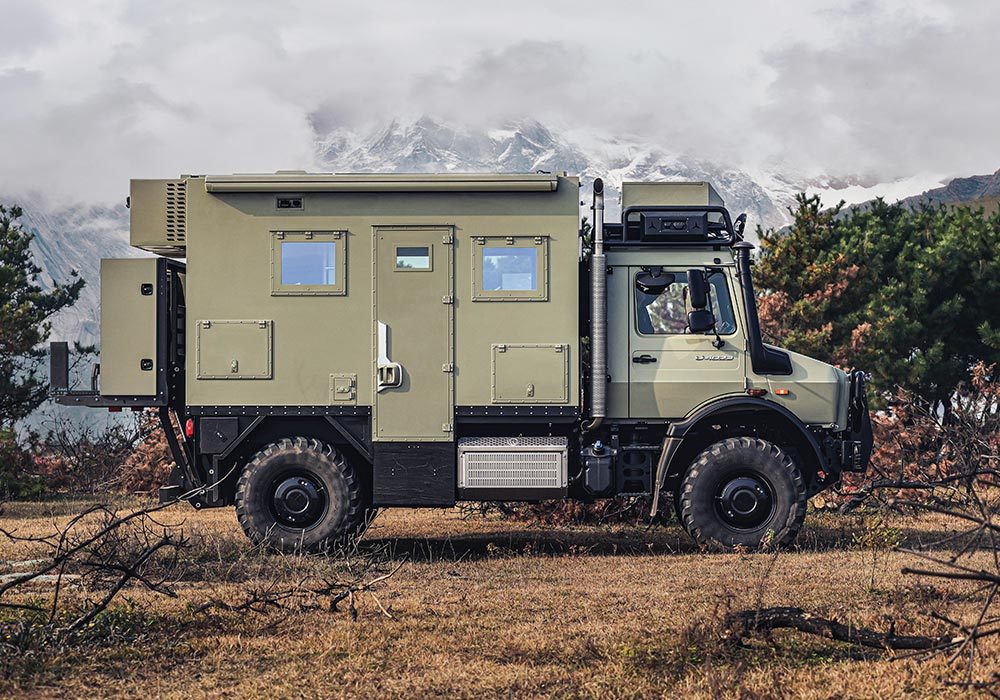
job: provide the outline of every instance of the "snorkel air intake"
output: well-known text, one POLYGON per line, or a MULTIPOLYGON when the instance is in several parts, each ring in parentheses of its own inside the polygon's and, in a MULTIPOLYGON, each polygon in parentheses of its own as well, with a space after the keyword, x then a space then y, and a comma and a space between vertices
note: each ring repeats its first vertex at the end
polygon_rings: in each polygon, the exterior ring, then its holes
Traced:
POLYGON ((592 420, 587 427, 593 429, 600 425, 606 415, 607 381, 607 310, 606 287, 607 282, 606 259, 604 252, 604 185, 602 179, 596 178, 593 185, 593 240, 594 246, 591 258, 591 318, 590 341, 591 374, 590 379, 591 415, 592 420))
POLYGON ((747 317, 747 338, 749 346, 752 369, 757 375, 788 375, 792 373, 792 363, 787 354, 763 344, 750 266, 750 251, 755 247, 747 242, 741 241, 732 245, 735 251, 742 295, 747 317))

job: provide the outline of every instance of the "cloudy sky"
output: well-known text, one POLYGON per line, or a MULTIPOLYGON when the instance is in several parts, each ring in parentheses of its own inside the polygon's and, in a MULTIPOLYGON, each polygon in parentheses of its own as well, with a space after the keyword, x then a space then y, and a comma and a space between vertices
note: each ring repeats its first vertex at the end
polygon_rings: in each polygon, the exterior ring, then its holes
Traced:
POLYGON ((128 177, 168 177, 184 172, 228 172, 313 166, 316 132, 340 126, 364 130, 393 118, 424 114, 466 125, 493 125, 508 119, 535 118, 553 128, 635 136, 668 149, 739 166, 808 175, 853 175, 882 180, 919 175, 980 174, 1000 168, 1000 3, 995 0, 858 0, 663 2, 476 2, 469 0, 278 2, 182 0, 0 0, 0 95, 0 193, 45 192, 58 200, 117 201, 127 189, 128 177))

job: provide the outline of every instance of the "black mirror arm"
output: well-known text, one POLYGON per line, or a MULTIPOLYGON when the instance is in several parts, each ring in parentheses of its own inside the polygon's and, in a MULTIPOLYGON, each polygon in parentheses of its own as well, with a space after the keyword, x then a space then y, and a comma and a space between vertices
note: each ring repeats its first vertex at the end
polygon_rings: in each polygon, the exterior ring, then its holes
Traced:
POLYGON ((715 337, 711 344, 717 349, 721 349, 725 345, 725 341, 721 337, 718 331, 717 325, 717 320, 713 313, 713 322, 710 330, 711 330, 715 337))
POLYGON ((718 333, 717 326, 713 324, 712 330, 715 335, 715 338, 712 342, 714 348, 719 349, 724 348, 725 342, 718 333))

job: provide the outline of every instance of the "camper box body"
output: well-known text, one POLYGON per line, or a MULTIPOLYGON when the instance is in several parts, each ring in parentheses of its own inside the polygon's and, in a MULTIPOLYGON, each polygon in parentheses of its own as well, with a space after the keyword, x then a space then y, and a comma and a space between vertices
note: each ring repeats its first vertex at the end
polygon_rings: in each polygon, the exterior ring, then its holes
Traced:
MULTIPOLYGON (((200 422, 198 455, 212 460, 257 418, 313 417, 312 427, 324 434, 333 423, 372 458, 375 505, 450 505, 458 495, 455 442, 470 423, 544 417, 571 424, 580 412, 579 241, 579 184, 565 175, 469 176, 315 176, 282 174, 132 181, 132 244, 147 251, 187 259, 184 275, 184 415, 200 422)), ((104 381, 117 394, 149 394, 151 372, 138 370, 152 339, 132 344, 137 356, 105 364, 104 381), (119 373, 128 375, 135 384, 116 381, 119 373)), ((145 310, 131 314, 105 314, 105 353, 115 347, 114 338, 151 334, 145 310)), ((137 259, 113 264, 145 271, 152 281, 154 261, 137 259)), ((124 295, 105 281, 108 310, 124 295)), ((550 495, 566 493, 562 476, 550 495)))

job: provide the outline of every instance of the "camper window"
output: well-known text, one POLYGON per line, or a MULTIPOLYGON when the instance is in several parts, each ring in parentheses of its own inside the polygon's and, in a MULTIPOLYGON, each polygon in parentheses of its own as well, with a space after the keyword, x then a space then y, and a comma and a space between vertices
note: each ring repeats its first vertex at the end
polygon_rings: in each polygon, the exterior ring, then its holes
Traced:
POLYGON ((521 237, 482 237, 475 239, 477 244, 473 246, 473 299, 482 301, 499 300, 523 300, 534 301, 547 299, 547 237, 521 237))
POLYGON ((281 286, 292 285, 317 285, 328 286, 336 284, 336 248, 334 242, 320 241, 313 242, 301 241, 284 241, 281 245, 281 286))
POLYGON ((397 246, 395 250, 395 269, 398 271, 432 271, 432 263, 431 248, 428 246, 397 246))
POLYGON ((341 295, 345 293, 346 254, 342 232, 272 232, 272 295, 341 295))

